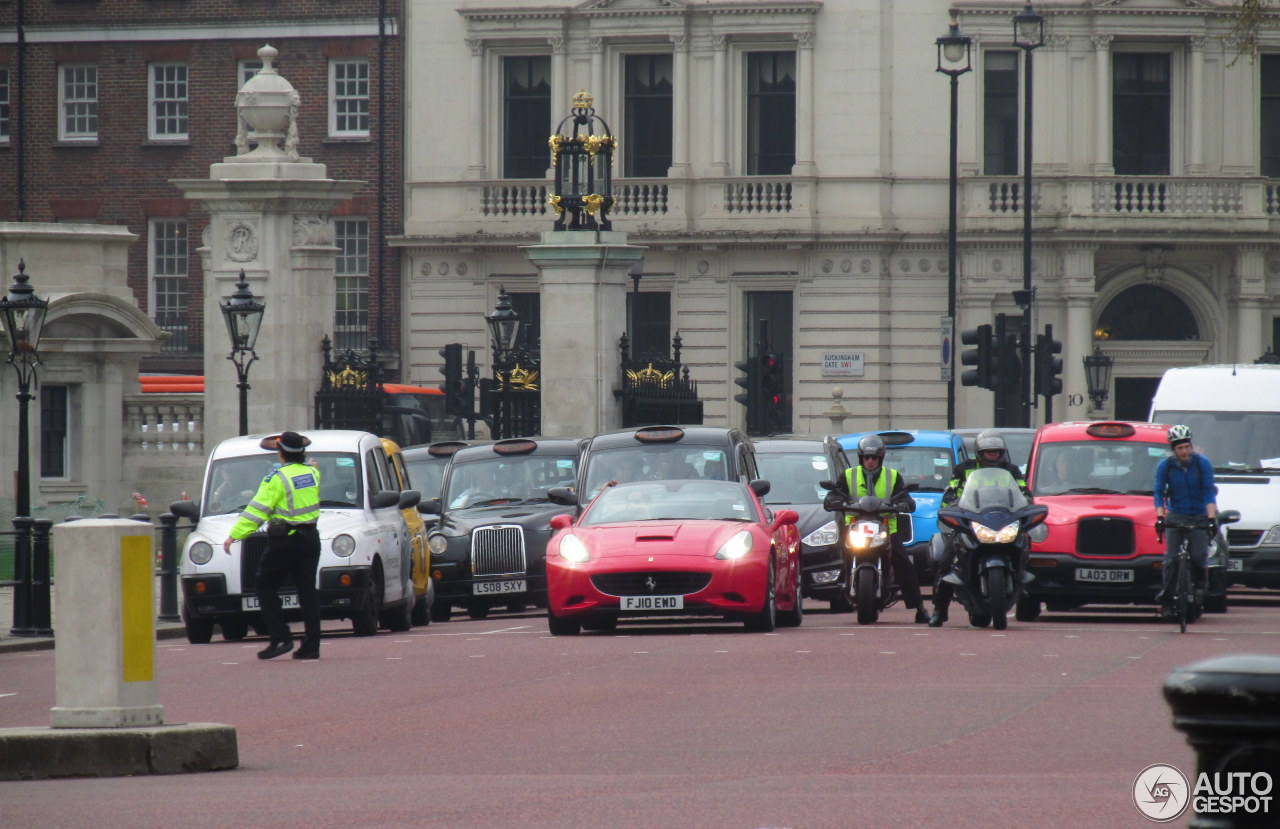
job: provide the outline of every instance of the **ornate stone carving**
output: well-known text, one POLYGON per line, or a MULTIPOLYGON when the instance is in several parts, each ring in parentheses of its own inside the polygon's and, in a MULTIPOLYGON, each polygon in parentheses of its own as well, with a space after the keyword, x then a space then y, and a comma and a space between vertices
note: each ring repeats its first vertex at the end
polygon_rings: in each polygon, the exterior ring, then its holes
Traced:
POLYGON ((297 111, 300 104, 300 97, 290 83, 278 74, 272 63, 279 51, 268 45, 257 50, 264 66, 246 82, 236 97, 238 127, 235 142, 239 161, 258 162, 298 161, 297 111), (254 131, 252 138, 258 145, 250 152, 250 129, 254 131), (277 144, 282 137, 285 141, 283 152, 277 144))
POLYGON ((245 221, 235 221, 229 225, 226 236, 226 254, 229 259, 238 262, 246 262, 254 260, 257 256, 259 248, 259 239, 256 229, 253 224, 245 221))
POLYGON ((334 230, 331 223, 315 214, 303 214, 294 216, 292 232, 293 245, 296 247, 305 246, 333 245, 335 240, 334 230))

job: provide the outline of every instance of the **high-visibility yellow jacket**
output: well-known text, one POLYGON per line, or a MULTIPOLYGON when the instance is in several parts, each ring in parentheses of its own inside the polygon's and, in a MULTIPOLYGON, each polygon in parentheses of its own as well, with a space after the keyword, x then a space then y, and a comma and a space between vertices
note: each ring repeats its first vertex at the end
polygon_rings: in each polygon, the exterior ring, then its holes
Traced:
MULTIPOLYGON (((861 464, 846 470, 846 485, 851 495, 855 498, 870 494, 883 499, 888 499, 896 491, 899 478, 899 473, 894 469, 887 467, 881 468, 881 473, 876 479, 873 492, 868 491, 865 468, 861 464), (854 477, 856 472, 856 481, 854 477)), ((897 532, 897 517, 896 513, 889 516, 886 522, 889 533, 897 532)))
POLYGON ((314 523, 319 519, 319 494, 320 474, 318 469, 309 465, 296 463, 283 466, 275 470, 263 480, 257 491, 230 531, 232 539, 241 540, 258 530, 269 520, 277 518, 293 524, 314 523))

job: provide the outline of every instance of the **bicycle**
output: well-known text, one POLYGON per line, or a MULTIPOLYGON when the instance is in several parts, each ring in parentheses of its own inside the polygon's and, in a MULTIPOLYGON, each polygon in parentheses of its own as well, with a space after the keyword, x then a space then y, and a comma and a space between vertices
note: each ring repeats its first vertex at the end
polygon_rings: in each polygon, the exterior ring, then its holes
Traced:
MULTIPOLYGON (((1193 590, 1189 546, 1191 532, 1187 532, 1183 534, 1174 563, 1176 571, 1173 581, 1175 616, 1179 625, 1180 633, 1185 633, 1188 622, 1195 622, 1202 613, 1203 601, 1203 590, 1193 590)), ((1187 522, 1171 522, 1166 519, 1162 525, 1157 527, 1157 538, 1163 543, 1165 529, 1182 529, 1190 531, 1203 530, 1208 536, 1207 543, 1213 545, 1216 521, 1207 517, 1187 522)), ((1207 576, 1204 588, 1207 591, 1207 576)))

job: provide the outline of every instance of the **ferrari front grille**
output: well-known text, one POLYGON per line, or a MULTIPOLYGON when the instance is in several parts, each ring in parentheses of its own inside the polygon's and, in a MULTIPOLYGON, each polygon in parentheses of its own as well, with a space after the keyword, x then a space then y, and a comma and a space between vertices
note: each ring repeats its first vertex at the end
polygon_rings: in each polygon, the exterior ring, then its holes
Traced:
POLYGON ((593 575, 591 579, 593 586, 602 593, 613 596, 636 596, 659 595, 664 596, 692 594, 704 589, 710 582, 711 574, 703 572, 667 571, 644 571, 629 573, 609 573, 593 575))

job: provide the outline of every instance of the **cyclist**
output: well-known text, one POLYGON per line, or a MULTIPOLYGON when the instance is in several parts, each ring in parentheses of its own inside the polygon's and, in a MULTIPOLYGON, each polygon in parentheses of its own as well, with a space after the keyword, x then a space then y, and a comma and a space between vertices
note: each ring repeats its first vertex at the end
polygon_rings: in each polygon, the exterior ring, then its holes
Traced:
POLYGON ((1193 567, 1192 574, 1198 590, 1207 577, 1208 549, 1209 540, 1216 532, 1217 509, 1213 465, 1207 457, 1193 449, 1191 429, 1184 425, 1174 425, 1166 434, 1173 454, 1163 459, 1155 468, 1154 495, 1157 534, 1167 536, 1162 572, 1162 588, 1156 599, 1161 602, 1160 617, 1167 618, 1174 616, 1173 588, 1178 552, 1185 536, 1193 567), (1188 524, 1204 524, 1204 532, 1175 525, 1188 524), (1166 532, 1166 521, 1170 524, 1166 532))

